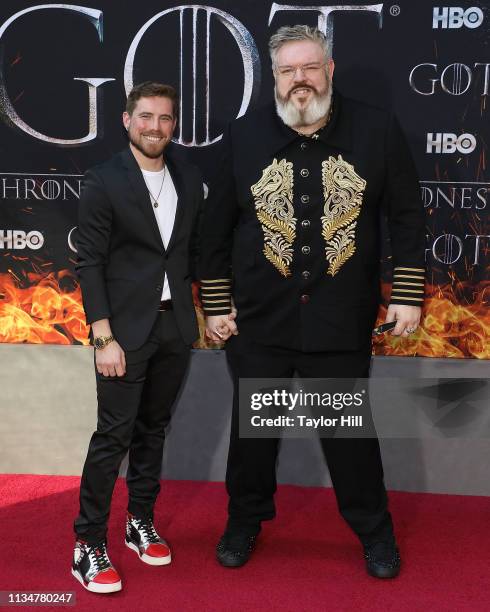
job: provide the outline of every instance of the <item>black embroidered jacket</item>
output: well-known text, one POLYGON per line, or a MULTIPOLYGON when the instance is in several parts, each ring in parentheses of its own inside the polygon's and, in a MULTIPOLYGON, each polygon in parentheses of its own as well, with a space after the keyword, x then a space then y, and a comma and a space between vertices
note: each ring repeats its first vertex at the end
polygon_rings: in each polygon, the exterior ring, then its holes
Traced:
POLYGON ((202 231, 200 269, 203 308, 208 315, 229 313, 231 295, 238 311, 238 329, 259 343, 308 351, 359 350, 369 341, 379 303, 380 213, 386 214, 391 241, 394 279, 390 303, 422 305, 424 289, 425 220, 416 172, 409 150, 396 118, 387 112, 344 97, 335 91, 331 121, 313 137, 302 137, 280 120, 272 104, 233 122, 225 136, 225 156, 205 207, 202 231))

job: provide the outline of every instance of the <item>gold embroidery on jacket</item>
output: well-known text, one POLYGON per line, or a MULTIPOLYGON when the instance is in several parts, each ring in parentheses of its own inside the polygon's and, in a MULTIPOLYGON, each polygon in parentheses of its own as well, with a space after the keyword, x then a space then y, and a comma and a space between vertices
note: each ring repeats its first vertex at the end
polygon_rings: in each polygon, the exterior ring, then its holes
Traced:
POLYGON ((356 220, 360 212, 366 181, 356 173, 353 166, 347 162, 339 155, 337 159, 331 156, 326 160, 322 162, 322 178, 324 197, 324 214, 321 218, 323 228, 322 235, 326 243, 325 253, 328 264, 327 274, 335 276, 342 266, 354 253, 356 249, 355 242, 355 236, 356 220))
POLYGON ((263 252, 266 257, 285 278, 291 276, 290 267, 293 256, 293 249, 292 245, 296 236, 296 220, 294 216, 293 199, 293 164, 283 159, 278 161, 274 159, 272 163, 264 169, 261 179, 255 184, 251 186, 251 191, 254 198, 257 217, 261 224, 264 235, 264 247, 263 252))

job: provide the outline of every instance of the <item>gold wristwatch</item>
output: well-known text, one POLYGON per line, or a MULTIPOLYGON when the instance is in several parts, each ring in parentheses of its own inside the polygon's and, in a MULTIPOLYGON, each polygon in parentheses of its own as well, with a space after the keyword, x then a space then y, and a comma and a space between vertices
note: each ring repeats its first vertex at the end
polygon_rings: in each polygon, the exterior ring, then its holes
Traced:
POLYGON ((99 336, 94 338, 94 348, 100 350, 104 348, 114 340, 114 338, 111 334, 110 336, 99 336))

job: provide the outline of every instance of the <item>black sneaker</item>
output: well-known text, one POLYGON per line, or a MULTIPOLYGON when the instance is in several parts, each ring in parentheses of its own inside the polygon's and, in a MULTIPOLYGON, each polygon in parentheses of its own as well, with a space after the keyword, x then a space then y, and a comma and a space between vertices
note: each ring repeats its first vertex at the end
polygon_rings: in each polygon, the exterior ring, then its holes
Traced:
POLYGON ((249 535, 245 533, 236 531, 238 532, 226 532, 221 538, 216 548, 217 558, 220 564, 225 567, 241 567, 248 561, 255 546, 256 535, 249 535))
POLYGON ((398 549, 394 538, 387 541, 382 541, 371 544, 364 547, 364 554, 366 561, 368 573, 372 576, 378 578, 394 578, 399 574, 401 561, 398 549))
POLYGON ((168 565, 171 561, 171 552, 169 547, 165 540, 157 533, 151 519, 139 519, 128 512, 126 524, 126 535, 125 540, 126 546, 137 553, 142 562, 152 565, 168 565))
POLYGON ((78 539, 75 545, 72 568, 72 575, 81 583, 83 587, 92 592, 99 593, 109 593, 120 591, 122 587, 120 576, 112 565, 107 553, 107 546, 105 540, 93 545, 91 545, 82 540, 78 539))

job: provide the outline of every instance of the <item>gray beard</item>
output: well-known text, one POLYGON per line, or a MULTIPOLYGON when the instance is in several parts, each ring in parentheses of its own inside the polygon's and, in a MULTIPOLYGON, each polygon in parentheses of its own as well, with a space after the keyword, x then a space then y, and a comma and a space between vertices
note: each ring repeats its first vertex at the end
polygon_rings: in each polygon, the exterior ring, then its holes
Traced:
POLYGON ((287 125, 292 128, 298 128, 307 127, 316 123, 324 117, 326 117, 330 109, 332 96, 332 89, 329 85, 327 91, 323 94, 315 94, 313 98, 305 109, 301 110, 297 109, 291 99, 287 100, 281 99, 277 92, 277 87, 274 91, 275 96, 276 110, 281 120, 287 125))

